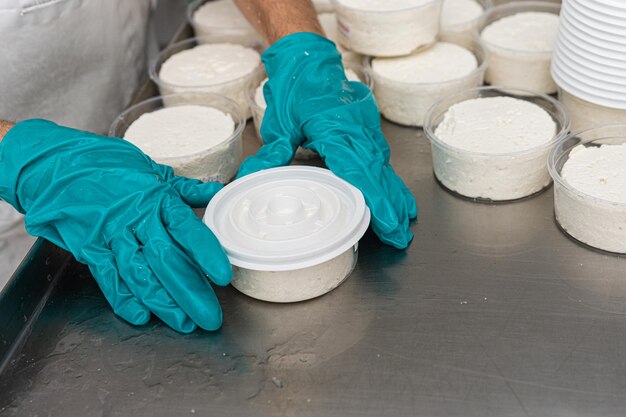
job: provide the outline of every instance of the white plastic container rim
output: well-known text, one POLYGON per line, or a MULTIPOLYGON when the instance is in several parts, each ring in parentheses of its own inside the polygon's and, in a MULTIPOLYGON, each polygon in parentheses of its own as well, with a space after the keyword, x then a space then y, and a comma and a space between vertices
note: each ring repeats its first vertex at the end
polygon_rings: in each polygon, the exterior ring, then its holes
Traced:
POLYGON ((328 170, 320 168, 303 166, 290 166, 264 170, 238 179, 217 193, 208 205, 203 222, 213 231, 225 250, 233 266, 260 271, 286 271, 313 267, 335 258, 356 245, 365 233, 370 223, 370 212, 360 191, 328 170))
MULTIPOLYGON (((608 139, 615 139, 620 138, 624 135, 618 134, 610 134, 593 138, 581 139, 580 136, 592 133, 613 129, 617 132, 626 130, 626 124, 619 123, 601 125, 571 133, 560 140, 551 150, 548 160, 548 170, 555 183, 566 189, 569 193, 583 197, 589 201, 593 201, 599 204, 607 205, 615 207, 626 207, 626 204, 621 203, 597 197, 579 190, 571 185, 562 177, 561 172, 563 164, 560 164, 564 157, 568 161, 570 153, 577 147, 595 143, 601 144, 608 139)), ((626 137, 623 142, 626 143, 626 137)))
POLYGON ((534 12, 538 12, 551 13, 560 16, 561 4, 549 1, 544 1, 527 0, 523 1, 514 1, 504 4, 498 5, 484 12, 479 23, 478 32, 484 45, 498 51, 504 51, 519 54, 535 55, 550 54, 554 51, 552 49, 532 51, 516 49, 495 45, 482 39, 482 32, 490 25, 504 18, 512 16, 519 13, 534 12), (500 17, 495 18, 496 14, 500 17))
POLYGON ((553 60, 551 70, 552 77, 558 86, 574 96, 594 104, 615 109, 626 109, 626 95, 619 95, 625 97, 622 100, 610 97, 616 97, 612 94, 598 95, 598 89, 592 89, 588 87, 582 86, 577 82, 565 76, 557 60, 553 60))

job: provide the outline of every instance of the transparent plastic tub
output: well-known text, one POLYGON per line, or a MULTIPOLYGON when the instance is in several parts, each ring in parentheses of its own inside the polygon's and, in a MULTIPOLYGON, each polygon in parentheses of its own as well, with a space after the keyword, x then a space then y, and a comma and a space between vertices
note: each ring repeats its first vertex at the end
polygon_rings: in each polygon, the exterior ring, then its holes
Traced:
POLYGON ((579 98, 563 89, 559 88, 558 98, 561 102, 567 111, 571 119, 571 127, 572 131, 578 131, 587 130, 597 126, 613 123, 619 123, 626 120, 626 109, 621 109, 608 107, 592 103, 583 99, 579 98))
POLYGON ((115 137, 123 138, 131 124, 144 114, 165 108, 166 101, 168 107, 186 105, 201 105, 217 109, 231 116, 236 125, 231 136, 217 145, 207 149, 199 149, 193 153, 179 157, 157 158, 156 162, 173 167, 176 175, 199 179, 203 181, 217 181, 223 183, 227 183, 235 176, 240 165, 243 153, 242 144, 242 136, 246 122, 237 103, 226 97, 217 94, 198 92, 189 92, 156 97, 149 99, 129 108, 118 116, 110 128, 109 135, 115 137))
POLYGON ((202 92, 217 93, 232 99, 240 106, 246 119, 251 116, 250 110, 247 104, 246 94, 249 83, 256 80, 260 81, 263 74, 263 65, 260 59, 257 67, 245 75, 229 81, 193 86, 172 84, 162 80, 159 75, 162 66, 164 62, 174 55, 185 50, 191 49, 197 46, 207 44, 217 44, 228 43, 241 45, 255 50, 261 55, 265 46, 262 43, 256 42, 251 43, 244 40, 239 41, 233 38, 228 34, 222 33, 200 38, 192 38, 173 44, 161 52, 151 64, 149 70, 150 77, 159 88, 161 95, 166 97, 165 105, 170 105, 167 101, 167 96, 174 93, 195 92, 197 91, 202 92))
MULTIPOLYGON (((210 36, 217 35, 221 35, 235 43, 251 44, 262 42, 262 38, 250 24, 245 19, 242 14, 242 20, 241 24, 232 25, 227 22, 213 24, 199 20, 195 14, 199 8, 211 0, 197 0, 190 3, 187 8, 187 20, 194 30, 195 36, 199 38, 201 42, 205 39, 210 39, 210 36)), ((237 7, 232 0, 217 0, 219 1, 229 3, 233 8, 237 7)), ((217 1, 213 1, 213 3, 217 3, 217 1)))
POLYGON ((551 97, 526 90, 501 89, 493 87, 483 87, 468 90, 443 98, 431 107, 426 117, 424 131, 431 144, 434 174, 442 186, 456 194, 479 201, 489 202, 500 201, 504 202, 518 200, 540 192, 550 185, 551 181, 546 162, 550 151, 556 142, 563 138, 569 130, 569 119, 561 104, 551 97), (530 102, 539 106, 548 113, 556 124, 556 134, 549 142, 523 151, 504 153, 486 153, 469 151, 455 147, 443 142, 436 136, 435 132, 449 108, 453 105, 467 100, 488 97, 510 97, 530 102))
POLYGON ((246 295, 261 300, 281 303, 302 301, 318 297, 331 291, 348 278, 356 264, 358 256, 358 243, 369 226, 370 212, 360 191, 325 169, 301 166, 291 166, 265 170, 238 179, 219 192, 209 203, 203 221, 214 233, 224 248, 234 268, 233 286, 246 295))
POLYGON ((626 250, 626 204, 607 200, 593 196, 577 189, 567 182, 560 174, 572 151, 580 147, 598 147, 602 145, 619 145, 626 144, 626 124, 609 124, 570 134, 559 142, 551 152, 549 160, 549 169, 554 181, 554 193, 555 217, 562 230, 579 242, 589 246, 609 252, 624 254, 626 250))
POLYGON ((465 76, 441 82, 432 83, 408 82, 397 81, 378 74, 372 70, 372 58, 368 64, 374 80, 374 93, 382 115, 389 120, 403 125, 414 126, 423 126, 426 113, 431 106, 443 96, 467 89, 480 86, 483 82, 488 63, 488 52, 477 36, 469 36, 451 33, 441 34, 441 41, 459 45, 473 53, 478 62, 478 67, 470 73, 465 76))
POLYGON ((333 0, 338 20, 339 30, 339 42, 349 50, 366 55, 384 57, 407 55, 419 48, 427 46, 435 42, 440 29, 440 21, 442 0, 414 0, 414 7, 397 7, 391 6, 385 10, 379 10, 367 7, 367 2, 363 2, 363 7, 353 7, 354 1, 348 3, 344 0, 333 0))
POLYGON ((444 0, 442 12, 441 31, 444 32, 450 32, 467 35, 476 35, 482 18, 487 11, 494 7, 493 0, 474 0, 483 8, 483 12, 480 15, 461 20, 457 18, 450 22, 446 22, 445 13, 446 7, 454 7, 457 0, 444 0))
MULTIPOLYGON (((490 53, 490 62, 485 75, 485 81, 492 85, 508 87, 515 89, 525 89, 545 94, 551 94, 557 92, 557 87, 550 74, 550 68, 553 49, 542 51, 524 51, 502 47, 483 40, 490 53)), ((481 33, 489 25, 503 18, 526 12, 542 12, 560 15, 560 3, 541 1, 515 1, 510 3, 497 6, 489 10, 483 17, 479 27, 481 33)))
MULTIPOLYGON (((268 78, 264 70, 262 81, 251 83, 248 87, 248 95, 247 93, 248 104, 251 110, 257 136, 260 143, 263 144, 263 140, 260 131, 266 108, 260 105, 259 104, 256 99, 257 91, 263 81, 268 78)), ((357 75, 360 80, 372 90, 374 85, 370 70, 366 67, 360 64, 352 62, 344 62, 345 71, 352 71, 357 75)), ((299 147, 294 158, 301 160, 306 160, 319 157, 318 154, 310 150, 299 147)))
POLYGON ((358 261, 358 246, 357 244, 340 255, 321 264, 306 268, 284 271, 262 271, 234 266, 234 278, 231 283, 237 290, 251 297, 265 301, 282 303, 297 302, 318 297, 331 291, 340 285, 350 276, 358 261))

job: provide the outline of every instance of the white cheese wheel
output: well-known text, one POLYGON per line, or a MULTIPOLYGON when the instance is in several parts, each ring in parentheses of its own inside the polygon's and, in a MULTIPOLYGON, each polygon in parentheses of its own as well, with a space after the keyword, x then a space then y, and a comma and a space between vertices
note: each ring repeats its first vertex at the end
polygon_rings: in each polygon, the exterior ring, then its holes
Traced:
POLYGON ((238 44, 224 43, 216 43, 214 44, 204 44, 176 53, 164 62, 159 71, 159 87, 162 95, 193 91, 211 92, 221 94, 232 99, 238 103, 247 119, 251 115, 245 97, 248 86, 260 77, 261 58, 258 52, 253 49, 238 44))
POLYGON ((441 31, 471 34, 477 27, 480 16, 484 13, 484 7, 476 0, 444 0, 441 17, 441 31))
POLYGON ((565 231, 581 242, 597 248, 613 252, 626 253, 626 144, 616 145, 605 144, 597 147, 578 146, 571 151, 568 159, 563 166, 561 173, 563 181, 575 190, 568 189, 559 184, 555 185, 555 211, 557 219, 565 231))
POLYGON ((549 114, 541 107, 528 101, 506 97, 490 97, 467 100, 451 106, 446 113, 434 132, 436 139, 432 145, 434 170, 437 177, 445 187, 467 197, 497 200, 513 200, 531 195, 545 188, 551 182, 546 163, 551 144, 557 134, 557 125, 549 114))
POLYGON ((557 35, 559 18, 556 14, 544 12, 523 12, 503 18, 492 23, 483 30, 481 36, 491 54, 489 65, 486 74, 486 81, 493 85, 524 89, 540 93, 549 94, 556 92, 557 88, 550 74, 551 57, 557 35))
POLYGON ((439 32, 441 9, 441 0, 337 0, 335 13, 337 14, 339 31, 339 40, 342 45, 352 51, 366 55, 387 57, 405 55, 410 53, 420 47, 434 43, 439 32))
POLYGON ((425 114, 432 104, 442 96, 460 90, 478 86, 482 80, 481 74, 477 74, 478 62, 476 56, 470 51, 456 44, 444 42, 439 42, 432 47, 404 57, 390 58, 377 58, 372 61, 372 67, 375 95, 382 114, 389 120, 406 125, 422 126, 424 122, 425 114))
POLYGON ((227 181, 235 174, 239 163, 241 143, 236 138, 232 141, 236 123, 230 115, 212 107, 195 105, 178 105, 143 114, 129 126, 124 135, 124 139, 132 143, 157 162, 172 166, 177 174, 200 179, 205 181, 210 179, 227 181))

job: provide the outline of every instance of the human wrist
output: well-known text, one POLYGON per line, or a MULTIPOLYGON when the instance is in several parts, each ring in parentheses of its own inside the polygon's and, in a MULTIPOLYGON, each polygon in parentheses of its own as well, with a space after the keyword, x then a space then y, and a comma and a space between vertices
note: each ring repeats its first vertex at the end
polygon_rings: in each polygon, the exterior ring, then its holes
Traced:
POLYGON ((8 132, 15 124, 11 122, 2 120, 0 120, 0 143, 4 137, 8 132))

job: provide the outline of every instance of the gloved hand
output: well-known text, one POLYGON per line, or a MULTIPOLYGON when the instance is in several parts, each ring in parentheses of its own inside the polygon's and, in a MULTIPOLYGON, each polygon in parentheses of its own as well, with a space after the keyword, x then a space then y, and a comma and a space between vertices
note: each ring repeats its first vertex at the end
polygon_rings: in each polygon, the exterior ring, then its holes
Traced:
POLYGON ((415 199, 403 182, 395 173, 389 162, 390 150, 381 130, 379 112, 371 91, 363 83, 347 81, 340 55, 333 43, 322 36, 311 33, 297 33, 282 38, 266 51, 263 58, 269 79, 264 88, 267 109, 264 116, 261 132, 265 144, 256 155, 247 159, 239 170, 239 177, 263 169, 290 164, 298 145, 316 151, 322 157, 330 170, 362 191, 372 214, 372 228, 382 241, 398 248, 406 248, 413 236, 409 228, 409 219, 418 216, 415 199))
POLYGON ((221 309, 207 277, 219 285, 227 285, 231 281, 232 270, 226 255, 214 235, 197 217, 189 206, 204 206, 221 187, 219 183, 207 183, 174 176, 171 168, 157 164, 129 142, 62 127, 44 120, 28 120, 15 125, 0 143, 0 197, 25 214, 26 228, 32 235, 41 236, 72 253, 78 261, 87 264, 105 296, 115 312, 130 323, 140 325, 149 321, 151 311, 176 331, 187 333, 199 327, 209 330, 218 329, 222 322, 221 309))

